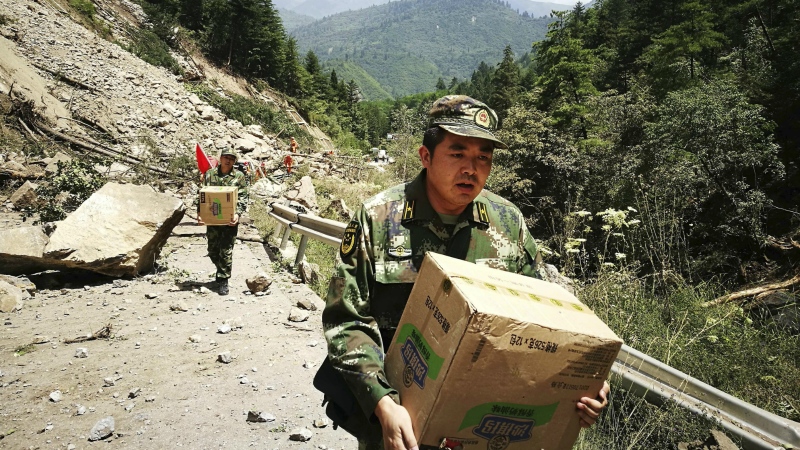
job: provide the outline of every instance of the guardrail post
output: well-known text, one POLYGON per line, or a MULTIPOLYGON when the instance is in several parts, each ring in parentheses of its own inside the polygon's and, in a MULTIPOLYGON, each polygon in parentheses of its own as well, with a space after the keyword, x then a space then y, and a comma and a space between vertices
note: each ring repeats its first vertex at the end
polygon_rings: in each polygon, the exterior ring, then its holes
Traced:
POLYGON ((295 261, 294 265, 297 266, 302 262, 304 255, 304 251, 305 251, 308 240, 308 236, 304 235, 303 235, 300 242, 295 261))
POLYGON ((285 231, 281 242, 280 247, 281 250, 285 250, 289 240, 291 233, 291 229, 288 225, 285 231))

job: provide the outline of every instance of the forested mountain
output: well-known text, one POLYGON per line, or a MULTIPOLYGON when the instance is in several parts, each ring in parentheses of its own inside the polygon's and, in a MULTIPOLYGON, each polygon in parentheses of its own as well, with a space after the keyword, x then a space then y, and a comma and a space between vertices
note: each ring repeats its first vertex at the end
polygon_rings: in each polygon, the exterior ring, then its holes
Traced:
POLYGON ((504 3, 493 0, 403 0, 361 10, 338 14, 291 31, 303 53, 311 49, 321 60, 338 59, 356 63, 379 82, 383 88, 394 97, 433 89, 438 79, 467 78, 482 61, 493 64, 502 58, 502 49, 508 45, 519 54, 529 51, 532 43, 542 39, 546 31, 546 25, 553 19, 537 19, 522 17, 504 3))
POLYGON ((364 98, 380 100, 381 99, 389 99, 393 97, 368 73, 361 67, 353 62, 340 60, 329 60, 323 64, 322 69, 326 71, 335 71, 340 79, 345 80, 354 80, 364 98))
POLYGON ((278 8, 277 10, 283 23, 285 30, 290 31, 296 28, 313 23, 316 19, 312 16, 306 15, 284 8, 278 8))
MULTIPOLYGON (((272 4, 281 9, 287 9, 299 14, 312 16, 318 19, 342 12, 350 11, 354 11, 376 5, 381 5, 389 2, 389 0, 274 0, 272 4)), ((507 0, 507 2, 512 9, 518 10, 519 14, 528 13, 530 16, 537 17, 549 15, 551 10, 569 10, 573 5, 557 3, 541 2, 529 0, 507 0)), ((286 28, 290 30, 292 27, 285 23, 286 28)))

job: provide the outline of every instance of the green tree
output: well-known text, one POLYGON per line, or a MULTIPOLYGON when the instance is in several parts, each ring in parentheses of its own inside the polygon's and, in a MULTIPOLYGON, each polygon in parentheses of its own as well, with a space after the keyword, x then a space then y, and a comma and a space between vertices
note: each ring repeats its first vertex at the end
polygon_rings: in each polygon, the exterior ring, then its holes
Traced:
POLYGON ((592 81, 600 61, 589 50, 584 48, 582 40, 572 36, 568 26, 569 20, 568 14, 563 12, 554 12, 559 20, 550 25, 548 39, 534 45, 536 52, 536 62, 540 75, 537 85, 542 88, 541 102, 540 107, 550 111, 555 121, 556 126, 564 130, 574 130, 581 139, 588 139, 587 108, 587 98, 599 93, 592 81))
POLYGON ((492 94, 488 101, 492 108, 496 110, 501 120, 505 118, 507 109, 513 104, 521 89, 520 84, 520 70, 514 59, 514 55, 510 45, 504 48, 504 58, 498 65, 491 78, 492 90, 492 94))
POLYGON ((714 29, 714 17, 705 5, 699 1, 695 0, 686 3, 680 6, 679 13, 682 22, 672 26, 654 38, 651 46, 647 48, 642 56, 643 60, 649 65, 655 79, 656 85, 667 85, 663 88, 673 89, 682 87, 695 80, 702 61, 712 65, 716 58, 716 51, 722 47, 725 37, 714 29))
POLYGON ((675 196, 682 208, 681 214, 692 227, 689 238, 696 255, 703 255, 706 259, 705 270, 715 269, 722 264, 731 264, 730 259, 744 256, 757 250, 763 241, 765 209, 770 203, 764 192, 766 185, 783 180, 783 166, 777 157, 778 147, 773 141, 774 124, 763 117, 764 107, 751 104, 735 85, 726 81, 714 82, 671 93, 656 110, 656 119, 645 127, 644 155, 640 173, 649 179, 663 181, 649 189, 676 190, 671 195, 675 196))

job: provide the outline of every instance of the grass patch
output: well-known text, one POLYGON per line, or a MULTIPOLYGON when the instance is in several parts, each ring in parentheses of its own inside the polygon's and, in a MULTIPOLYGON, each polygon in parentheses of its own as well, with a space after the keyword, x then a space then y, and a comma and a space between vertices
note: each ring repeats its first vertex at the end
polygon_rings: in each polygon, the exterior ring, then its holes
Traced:
POLYGON ((14 357, 18 357, 34 352, 36 349, 35 345, 32 343, 29 344, 17 347, 14 352, 14 357))
POLYGON ((69 0, 69 7, 77 13, 86 27, 97 32, 101 36, 107 39, 112 36, 111 28, 101 19, 96 14, 96 8, 91 0, 69 0))
POLYGON ((69 0, 69 6, 74 10, 84 17, 90 20, 94 20, 96 12, 96 9, 93 3, 89 0, 69 0))
MULTIPOLYGON (((623 271, 607 271, 585 286, 579 296, 588 305, 630 346, 721 390, 768 411, 794 421, 800 420, 800 414, 796 406, 800 397, 800 346, 790 332, 772 325, 762 326, 747 312, 734 304, 705 309, 699 305, 718 296, 718 288, 712 284, 691 285, 687 284, 677 285, 660 293, 653 292, 641 279, 623 271)), ((612 400, 598 425, 582 435, 580 449, 677 448, 677 443, 705 439, 714 423, 670 404, 660 408, 649 404, 612 385, 612 400)))
POLYGON ((175 75, 181 75, 183 71, 176 59, 172 55, 167 44, 154 32, 146 29, 130 29, 130 34, 132 38, 131 42, 125 49, 135 55, 144 61, 152 65, 165 68, 175 75))
POLYGON ((196 85, 185 84, 187 91, 197 94, 202 99, 218 109, 230 119, 236 120, 246 126, 253 124, 261 125, 263 131, 285 137, 294 136, 301 145, 310 143, 314 139, 304 130, 287 117, 285 113, 278 108, 256 100, 235 94, 221 95, 209 86, 200 84, 196 85))

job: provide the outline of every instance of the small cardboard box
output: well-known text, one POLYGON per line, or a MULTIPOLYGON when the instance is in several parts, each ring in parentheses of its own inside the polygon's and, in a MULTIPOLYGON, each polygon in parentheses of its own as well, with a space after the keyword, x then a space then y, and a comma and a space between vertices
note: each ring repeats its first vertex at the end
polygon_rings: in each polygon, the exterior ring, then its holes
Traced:
POLYGON ((542 449, 549 450, 571 450, 580 430, 576 402, 583 396, 595 397, 600 390, 623 342, 590 310, 565 289, 555 284, 474 264, 435 253, 427 253, 385 360, 385 368, 389 382, 400 392, 401 402, 410 413, 420 449, 437 449, 444 438, 466 450, 542 449))
POLYGON ((233 218, 236 212, 237 195, 238 187, 218 186, 205 186, 200 191, 200 203, 199 216, 206 225, 227 225, 233 218))

